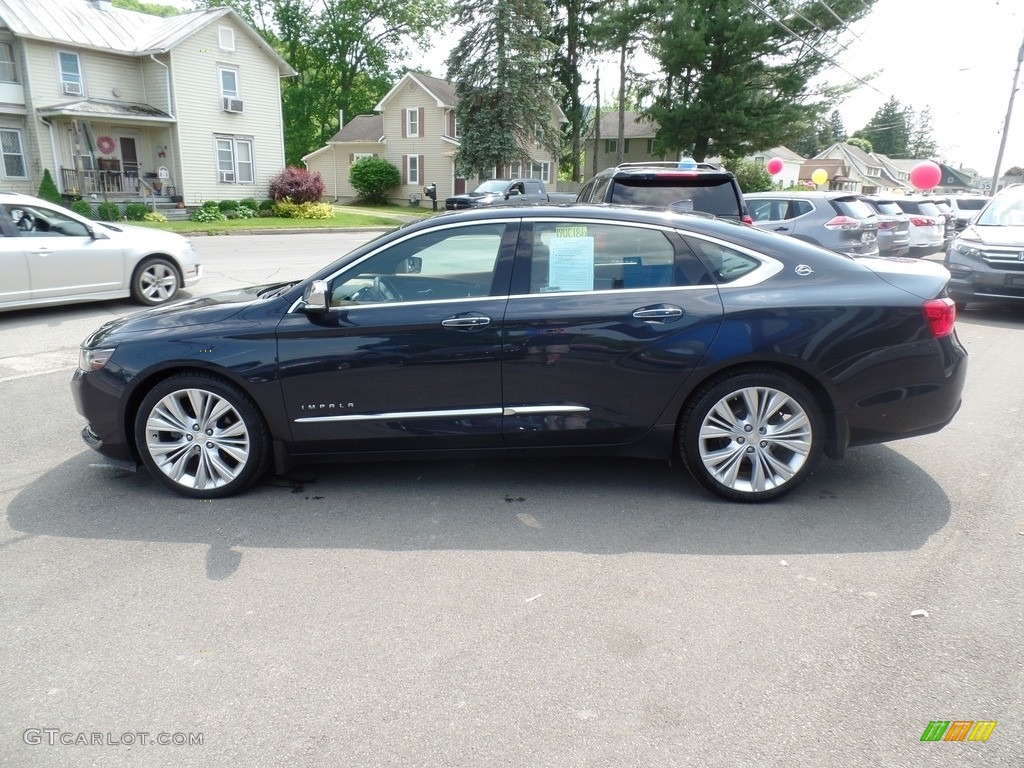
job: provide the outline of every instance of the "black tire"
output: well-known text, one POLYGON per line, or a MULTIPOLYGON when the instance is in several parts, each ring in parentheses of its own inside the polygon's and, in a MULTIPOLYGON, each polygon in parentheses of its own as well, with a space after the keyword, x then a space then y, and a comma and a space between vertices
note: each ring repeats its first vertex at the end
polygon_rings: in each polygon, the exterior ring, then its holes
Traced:
POLYGON ((150 306, 157 306, 173 299, 181 287, 181 277, 175 265, 167 259, 159 257, 151 257, 142 261, 136 268, 133 274, 130 288, 132 297, 135 301, 150 306))
POLYGON ((235 385, 212 375, 198 373, 173 376, 157 385, 143 398, 135 419, 134 432, 138 452, 148 471, 165 486, 184 496, 203 499, 227 497, 243 490, 267 471, 270 455, 270 440, 265 421, 252 400, 235 385))
POLYGON ((822 451, 824 432, 822 410, 817 400, 803 385, 785 374, 766 369, 746 371, 713 379, 697 390, 686 405, 679 425, 678 446, 683 463, 696 480, 713 493, 730 501, 763 502, 784 495, 799 485, 811 472, 822 451))

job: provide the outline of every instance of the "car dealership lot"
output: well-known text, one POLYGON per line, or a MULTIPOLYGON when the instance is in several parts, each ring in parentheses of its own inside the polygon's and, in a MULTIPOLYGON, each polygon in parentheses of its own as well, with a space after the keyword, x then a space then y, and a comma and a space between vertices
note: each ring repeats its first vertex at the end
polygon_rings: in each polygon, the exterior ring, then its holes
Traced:
MULTIPOLYGON (((793 496, 759 508, 728 504, 708 496, 678 468, 621 459, 420 462, 300 468, 285 478, 269 477, 242 497, 206 503, 178 498, 150 479, 109 469, 82 442, 68 387, 81 338, 106 319, 136 308, 126 301, 0 316, 0 388, 5 438, 0 449, 0 601, 5 642, 0 648, 0 761, 14 765, 319 764, 346 765, 1019 765, 1024 734, 1024 686, 1018 640, 1024 626, 1020 479, 1024 474, 1024 398, 1019 388, 1024 310, 968 309, 958 324, 971 357, 964 407, 949 428, 928 437, 852 450, 841 463, 826 462, 793 496), (993 720, 999 723, 984 744, 920 743, 920 735, 932 720, 993 720), (123 733, 202 733, 202 744, 143 746, 123 733), (61 734, 103 733, 104 745, 61 745, 61 734), (28 729, 59 729, 55 745, 33 744, 28 729)), ((312 234, 196 239, 205 277, 192 293, 303 276, 366 237, 312 234)))

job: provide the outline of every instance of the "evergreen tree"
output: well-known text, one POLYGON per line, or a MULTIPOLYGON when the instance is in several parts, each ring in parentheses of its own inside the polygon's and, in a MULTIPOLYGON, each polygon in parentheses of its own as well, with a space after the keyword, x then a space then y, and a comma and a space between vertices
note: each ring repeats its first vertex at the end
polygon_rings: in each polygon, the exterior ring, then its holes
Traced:
POLYGON ((44 169, 42 178, 37 197, 55 204, 61 204, 63 200, 61 195, 48 169, 44 169))
POLYGON ((460 129, 460 145, 456 158, 456 172, 467 177, 484 175, 493 167, 529 162, 538 144, 558 157, 560 145, 559 130, 553 127, 552 116, 559 96, 554 93, 553 64, 554 45, 550 42, 551 18, 543 0, 460 0, 456 13, 456 26, 465 31, 447 60, 449 81, 454 81, 458 98, 457 118, 460 129))
POLYGON ((563 134, 565 149, 561 165, 571 180, 581 181, 583 174, 582 162, 584 137, 588 123, 589 110, 584 106, 582 90, 584 82, 582 67, 586 56, 591 47, 590 38, 593 27, 591 22, 596 4, 593 0, 548 0, 553 23, 551 41, 557 48, 554 57, 554 73, 562 92, 561 106, 569 122, 564 128, 563 134))
POLYGON ((854 137, 865 139, 871 143, 875 151, 893 158, 907 158, 910 138, 907 115, 907 111, 895 97, 891 98, 879 109, 864 127, 854 133, 854 137))
POLYGON ((661 64, 662 80, 654 105, 647 111, 660 125, 659 141, 668 149, 690 152, 699 161, 710 154, 744 156, 753 151, 793 142, 830 107, 827 94, 813 89, 810 81, 828 67, 828 60, 839 47, 837 35, 845 35, 844 27, 867 14, 875 0, 833 0, 828 5, 814 0, 716 0, 712 2, 676 2, 672 0, 657 0, 653 29, 652 51, 661 64))
POLYGON ((932 116, 930 107, 925 107, 918 117, 913 110, 908 110, 907 118, 910 137, 908 145, 908 157, 916 159, 927 159, 935 157, 937 153, 937 145, 933 137, 932 128, 932 116))
POLYGON ((838 143, 845 142, 847 138, 847 134, 839 111, 834 109, 831 113, 827 121, 825 128, 828 137, 829 143, 838 143))

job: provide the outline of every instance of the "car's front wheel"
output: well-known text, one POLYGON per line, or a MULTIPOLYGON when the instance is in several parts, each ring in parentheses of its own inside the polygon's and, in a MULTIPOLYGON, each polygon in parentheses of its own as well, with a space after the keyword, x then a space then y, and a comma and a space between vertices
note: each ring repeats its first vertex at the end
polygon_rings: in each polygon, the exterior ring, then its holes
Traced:
POLYGON ((775 498, 789 492, 807 477, 821 452, 824 433, 821 408, 815 397, 801 384, 789 376, 770 370, 756 370, 714 379, 697 391, 686 407, 679 429, 679 450, 685 465, 697 481, 717 495, 733 501, 758 502, 775 498))
POLYGON ((177 293, 182 284, 177 270, 171 262, 164 258, 154 257, 145 260, 137 267, 132 277, 131 290, 132 297, 138 302, 151 306, 162 304, 172 299, 177 293))
POLYGON ((266 472, 270 454, 268 430, 258 409, 248 396, 233 384, 215 377, 202 374, 182 374, 163 381, 151 390, 142 401, 135 420, 135 440, 141 459, 151 474, 167 487, 180 494, 195 498, 221 498, 239 492, 266 472))

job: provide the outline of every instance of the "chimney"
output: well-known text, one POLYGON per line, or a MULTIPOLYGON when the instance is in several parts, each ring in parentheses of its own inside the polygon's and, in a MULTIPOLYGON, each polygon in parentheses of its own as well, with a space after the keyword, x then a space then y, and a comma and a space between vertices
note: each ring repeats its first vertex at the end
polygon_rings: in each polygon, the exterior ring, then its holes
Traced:
POLYGON ((97 10, 105 11, 109 11, 113 10, 113 8, 111 0, 87 0, 92 7, 97 10))

